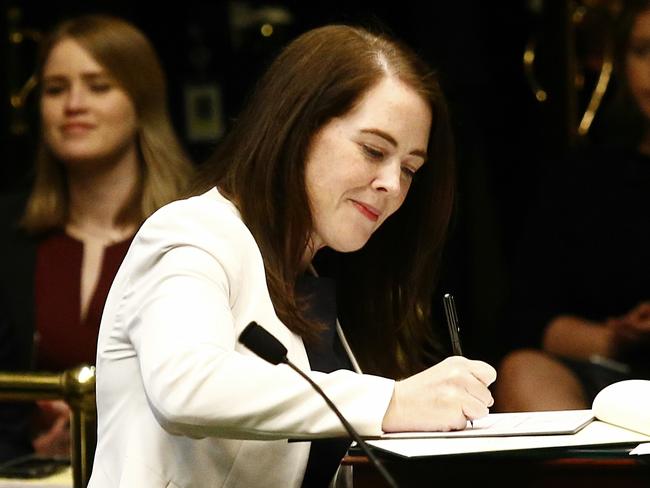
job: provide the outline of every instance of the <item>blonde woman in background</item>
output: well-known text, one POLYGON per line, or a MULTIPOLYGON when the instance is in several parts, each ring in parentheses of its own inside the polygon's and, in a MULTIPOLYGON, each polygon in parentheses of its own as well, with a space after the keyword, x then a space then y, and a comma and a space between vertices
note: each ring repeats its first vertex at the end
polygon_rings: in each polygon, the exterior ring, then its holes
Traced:
MULTIPOLYGON (((137 28, 122 19, 93 14, 59 23, 42 42, 39 64, 41 134, 37 149, 34 184, 29 197, 5 196, 0 207, 2 221, 0 291, 6 310, 1 336, 5 345, 0 353, 0 368, 14 370, 36 369, 58 371, 84 363, 94 363, 99 322, 108 289, 138 227, 147 216, 182 193, 193 169, 175 134, 167 110, 165 77, 152 44, 137 28)), ((63 402, 40 403, 35 416, 29 415, 27 406, 2 406, 15 411, 0 419, 1 440, 0 455, 5 458, 34 450, 40 454, 67 455, 69 410, 63 402)))

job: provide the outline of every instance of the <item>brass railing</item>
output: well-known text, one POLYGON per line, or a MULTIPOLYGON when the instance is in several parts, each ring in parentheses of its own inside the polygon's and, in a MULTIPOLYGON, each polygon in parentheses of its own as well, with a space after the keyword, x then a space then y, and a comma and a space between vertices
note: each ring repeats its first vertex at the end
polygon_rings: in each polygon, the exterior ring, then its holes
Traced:
MULTIPOLYGON (((557 53, 559 57, 558 64, 564 57, 566 65, 563 86, 555 86, 555 93, 550 93, 538 79, 536 71, 536 60, 539 47, 537 37, 542 33, 533 30, 526 44, 523 56, 523 68, 526 79, 536 100, 542 103, 549 102, 554 95, 556 99, 562 98, 558 88, 564 88, 566 100, 565 110, 570 141, 575 136, 583 137, 587 135, 600 107, 613 75, 614 61, 614 48, 613 27, 621 11, 623 3, 616 0, 569 0, 565 2, 545 2, 552 5, 562 13, 563 19, 560 23, 565 39, 564 53, 557 53), (578 101, 579 92, 588 95, 588 102, 583 111, 578 101), (585 85, 586 74, 596 75, 593 87, 585 85), (579 37, 585 46, 589 47, 588 52, 578 52, 578 41, 579 37)), ((556 72, 562 72, 556 63, 550 67, 556 72)))
POLYGON ((96 416, 95 393, 95 371, 93 366, 81 366, 59 374, 55 373, 28 372, 24 373, 0 372, 0 401, 31 401, 43 399, 63 399, 69 404, 71 411, 70 427, 71 431, 71 459, 74 488, 86 488, 90 477, 95 446, 95 426, 96 416))

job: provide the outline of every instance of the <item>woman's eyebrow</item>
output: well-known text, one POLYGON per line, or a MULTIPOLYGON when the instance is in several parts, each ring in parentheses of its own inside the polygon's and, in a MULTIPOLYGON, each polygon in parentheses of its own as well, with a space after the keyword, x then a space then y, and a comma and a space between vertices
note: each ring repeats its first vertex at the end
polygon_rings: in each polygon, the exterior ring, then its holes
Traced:
MULTIPOLYGON (((109 77, 108 73, 103 70, 98 71, 90 71, 82 72, 80 76, 84 79, 89 80, 104 78, 109 77)), ((54 72, 44 76, 42 80, 67 80, 70 76, 66 73, 62 73, 54 72)))

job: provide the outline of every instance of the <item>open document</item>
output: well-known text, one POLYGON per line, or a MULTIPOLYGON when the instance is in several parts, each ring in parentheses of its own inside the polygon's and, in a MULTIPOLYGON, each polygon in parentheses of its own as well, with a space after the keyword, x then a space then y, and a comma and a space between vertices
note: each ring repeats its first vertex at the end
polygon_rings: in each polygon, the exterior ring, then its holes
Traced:
POLYGON ((372 446, 406 457, 459 454, 559 447, 605 445, 650 442, 650 380, 625 380, 606 387, 597 395, 590 410, 571 410, 547 412, 527 412, 492 414, 476 421, 465 430, 452 432, 419 432, 387 434, 378 439, 368 441, 372 446))
POLYGON ((376 448, 405 457, 418 457, 505 451, 561 447, 604 445, 650 442, 650 437, 639 433, 599 421, 593 421, 575 434, 493 437, 434 438, 370 440, 366 442, 376 448))

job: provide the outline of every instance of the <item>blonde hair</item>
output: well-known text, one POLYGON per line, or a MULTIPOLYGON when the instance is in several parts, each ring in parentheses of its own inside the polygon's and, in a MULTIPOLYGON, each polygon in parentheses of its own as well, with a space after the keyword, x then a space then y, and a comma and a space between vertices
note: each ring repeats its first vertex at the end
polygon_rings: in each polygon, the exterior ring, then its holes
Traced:
MULTIPOLYGON (((104 15, 87 15, 68 20, 56 26, 44 40, 41 46, 37 75, 41 81, 43 68, 52 49, 63 39, 72 39, 90 53, 92 57, 104 67, 127 94, 134 105, 138 120, 138 128, 136 138, 140 164, 140 178, 136 189, 118 215, 117 221, 121 223, 140 223, 158 208, 180 196, 193 172, 193 167, 184 152, 174 132, 167 108, 167 95, 165 77, 154 48, 144 34, 131 24, 121 19, 104 15)), ((64 165, 50 152, 41 135, 38 145, 35 164, 35 181, 27 203, 21 224, 29 233, 40 233, 64 226, 68 218, 68 192, 64 165)))

